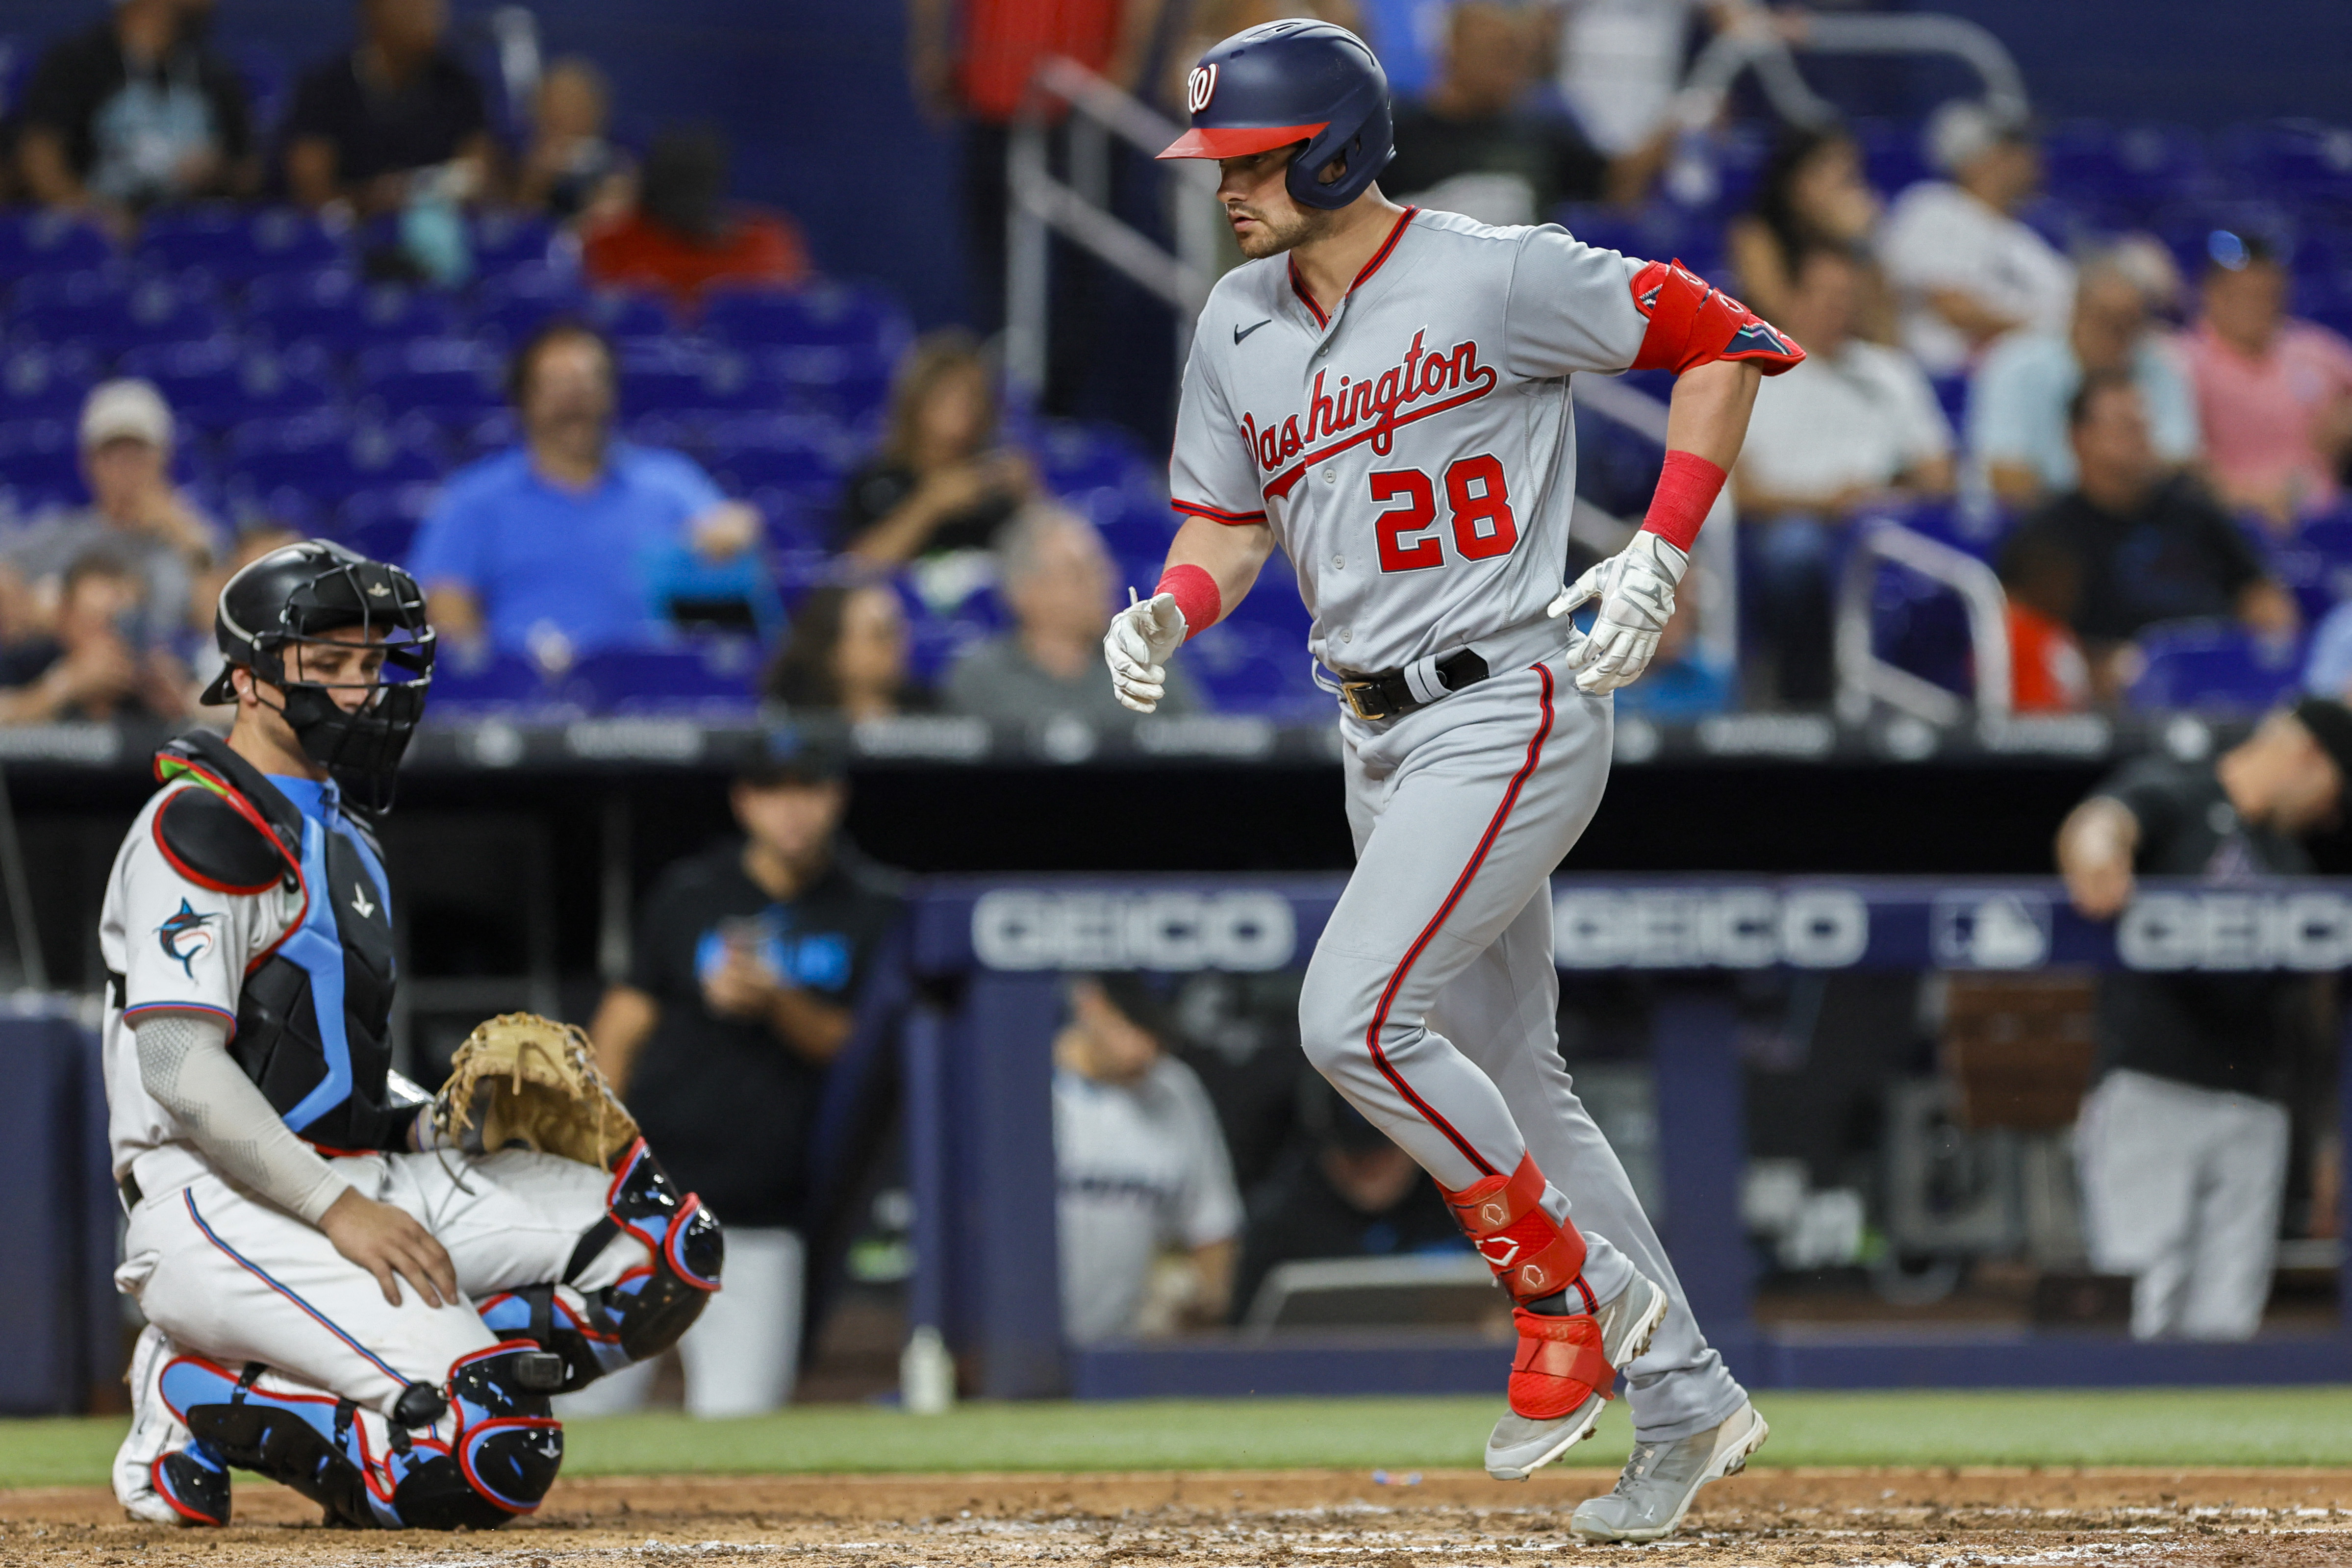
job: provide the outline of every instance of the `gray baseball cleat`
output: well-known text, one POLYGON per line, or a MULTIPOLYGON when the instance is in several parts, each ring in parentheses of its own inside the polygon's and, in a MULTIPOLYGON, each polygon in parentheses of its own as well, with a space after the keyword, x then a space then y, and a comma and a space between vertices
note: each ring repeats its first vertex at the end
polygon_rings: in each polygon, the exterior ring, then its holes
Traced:
MULTIPOLYGON (((1526 1417, 1507 1409, 1492 1429, 1485 1452, 1486 1473, 1497 1479, 1523 1480, 1591 1434, 1607 1403, 1609 1386, 1604 1382, 1568 1415, 1546 1421, 1526 1417)), ((1599 1323, 1601 1352, 1612 1369, 1621 1368, 1644 1352, 1670 1307, 1670 1297, 1663 1288, 1636 1272, 1628 1287, 1592 1314, 1599 1323)))
POLYGON ((1612 1491, 1580 1503, 1570 1526, 1575 1534, 1589 1540, 1614 1542, 1652 1542, 1675 1532, 1704 1483, 1738 1473, 1769 1436, 1769 1426, 1750 1404, 1744 1403, 1730 1417, 1714 1428, 1667 1443, 1637 1443, 1612 1491))

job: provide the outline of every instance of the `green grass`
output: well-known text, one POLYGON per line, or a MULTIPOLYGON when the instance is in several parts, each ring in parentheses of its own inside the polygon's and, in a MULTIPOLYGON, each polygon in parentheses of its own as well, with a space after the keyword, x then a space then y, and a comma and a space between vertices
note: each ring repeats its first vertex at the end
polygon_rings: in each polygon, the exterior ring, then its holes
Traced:
MULTIPOLYGON (((970 1404, 939 1418, 915 1418, 880 1408, 809 1405, 771 1417, 703 1423, 660 1412, 567 1424, 567 1474, 844 1472, 1335 1468, 1474 1468, 1496 1402, 1481 1398, 970 1404)), ((1775 1429, 1758 1463, 1780 1466, 2103 1465, 2352 1466, 2352 1389, 2312 1388, 2004 1393, 1968 1392, 1768 1393, 1758 1399, 1775 1429)), ((0 1421, 0 1487, 103 1484, 122 1422, 96 1418, 0 1421)), ((1570 1462, 1614 1468, 1631 1438, 1622 1403, 1612 1407, 1599 1439, 1575 1449, 1570 1462)))

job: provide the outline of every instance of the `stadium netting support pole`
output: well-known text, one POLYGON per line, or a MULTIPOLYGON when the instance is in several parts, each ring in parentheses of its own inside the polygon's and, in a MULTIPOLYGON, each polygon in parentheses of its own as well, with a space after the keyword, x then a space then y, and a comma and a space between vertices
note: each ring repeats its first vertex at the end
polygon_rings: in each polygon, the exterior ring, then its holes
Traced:
POLYGON ((1659 1162, 1666 1195, 1662 1236, 1697 1321, 1743 1381, 1769 1383, 1752 1352, 1757 1340, 1752 1306, 1753 1262, 1738 1208, 1745 1162, 1745 1097, 1735 1009, 1722 982, 1693 979, 1662 985, 1654 1011, 1653 1057, 1659 1129, 1659 1162))

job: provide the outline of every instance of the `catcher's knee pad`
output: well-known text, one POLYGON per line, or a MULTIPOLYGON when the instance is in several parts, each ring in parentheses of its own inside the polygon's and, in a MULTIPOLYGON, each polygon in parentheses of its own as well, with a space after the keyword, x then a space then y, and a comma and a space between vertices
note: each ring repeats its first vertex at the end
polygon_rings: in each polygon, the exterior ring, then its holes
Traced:
POLYGON ((452 1368, 446 1415, 418 1433, 331 1395, 260 1384, 265 1370, 257 1363, 237 1374, 201 1357, 180 1357, 167 1367, 161 1381, 165 1402, 208 1455, 279 1482, 323 1506, 331 1521, 357 1528, 490 1529, 536 1507, 552 1483, 562 1454, 561 1434, 544 1393, 524 1387, 523 1376, 538 1346, 506 1342, 463 1358, 452 1368))
POLYGON ((606 1199, 608 1219, 585 1236, 563 1283, 506 1292, 482 1304, 484 1323, 503 1336, 526 1338, 561 1356, 564 1372, 555 1392, 572 1392, 625 1364, 658 1354, 676 1342, 698 1317, 709 1294, 719 1288, 724 1246, 720 1224, 695 1194, 681 1194, 640 1137, 620 1158, 606 1199), (651 1259, 599 1291, 579 1291, 568 1282, 595 1260, 615 1232, 626 1232, 646 1247, 651 1259))

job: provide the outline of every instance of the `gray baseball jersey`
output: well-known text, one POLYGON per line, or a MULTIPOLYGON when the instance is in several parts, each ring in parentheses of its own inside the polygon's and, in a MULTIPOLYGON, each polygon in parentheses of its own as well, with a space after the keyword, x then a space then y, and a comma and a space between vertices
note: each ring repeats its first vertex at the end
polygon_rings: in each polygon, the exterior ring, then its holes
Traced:
POLYGON ((1269 522, 1293 563, 1310 615, 1312 652, 1333 669, 1377 674, 1538 621, 1560 589, 1574 496, 1575 445, 1568 379, 1578 371, 1618 372, 1633 364, 1648 326, 1630 287, 1640 262, 1580 242, 1557 226, 1492 228, 1454 214, 1408 210, 1328 318, 1283 257, 1248 262, 1220 279, 1202 311, 1186 369, 1171 468, 1175 509, 1227 524, 1269 522))

